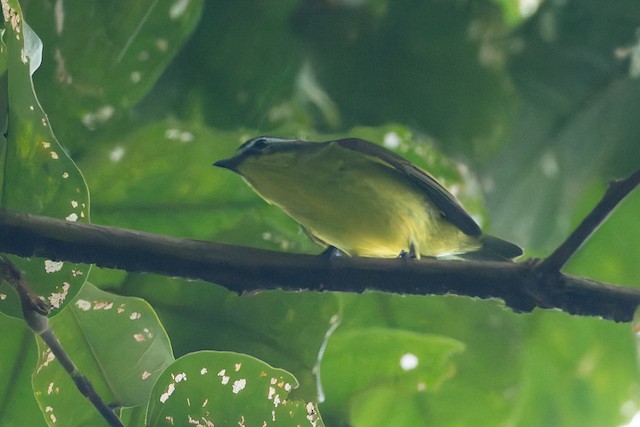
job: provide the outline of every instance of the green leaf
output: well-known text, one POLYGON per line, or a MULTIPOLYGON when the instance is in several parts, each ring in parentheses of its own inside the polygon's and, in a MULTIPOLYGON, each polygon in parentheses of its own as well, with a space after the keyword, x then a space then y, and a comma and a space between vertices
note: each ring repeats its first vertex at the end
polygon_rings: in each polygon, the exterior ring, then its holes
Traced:
MULTIPOLYGON (((8 96, 9 102, 8 135, 5 147, 1 147, 5 154, 1 172, 2 188, 0 203, 2 208, 48 216, 72 221, 89 221, 89 193, 81 173, 58 142, 52 131, 50 122, 38 101, 31 78, 34 62, 39 61, 38 57, 42 44, 33 31, 28 30, 17 3, 8 2, 8 13, 11 17, 5 36, 8 50, 8 96)), ((89 271, 89 266, 36 258, 26 259, 11 257, 12 261, 24 272, 27 280, 35 292, 46 298, 56 312, 78 292, 89 271)), ((22 315, 17 295, 4 283, 0 288, 0 311, 15 316, 22 315)))
POLYGON ((293 375, 284 370, 274 368, 256 358, 238 353, 226 352, 203 351, 183 356, 166 369, 155 384, 148 411, 147 423, 154 426, 165 426, 184 425, 197 422, 204 425, 230 425, 268 426, 317 425, 307 419, 308 414, 305 405, 287 400, 287 394, 298 386, 298 382, 293 375))
MULTIPOLYGON (((420 425, 473 425, 480 417, 483 421, 480 425, 498 425, 509 415, 510 392, 519 375, 520 345, 527 317, 512 313, 496 301, 485 301, 451 296, 445 297, 428 297, 386 294, 381 292, 368 292, 361 295, 340 294, 343 309, 341 315, 339 332, 360 331, 375 328, 383 331, 396 330, 400 333, 410 332, 418 335, 446 337, 463 344, 466 350, 456 355, 455 362, 456 374, 443 383, 438 389, 410 395, 400 394, 395 402, 405 408, 406 421, 396 418, 391 425, 403 426, 420 425), (457 410, 463 402, 468 411, 457 410), (408 414, 420 414, 416 419, 408 414)), ((344 420, 348 416, 358 418, 360 405, 367 405, 385 395, 388 388, 394 388, 395 384, 391 383, 376 394, 368 395, 365 400, 332 401, 329 392, 325 392, 329 406, 322 406, 324 418, 328 421, 344 420)), ((355 348, 344 349, 351 353, 357 352, 355 348)), ((360 370, 369 370, 367 362, 360 370)))
MULTIPOLYGON (((89 379, 100 396, 108 403, 117 407, 142 405, 147 402, 152 388, 159 375, 173 360, 170 343, 152 308, 145 301, 135 298, 118 296, 100 290, 87 283, 72 304, 51 320, 51 325, 63 347, 77 366, 89 379)), ((79 392, 69 376, 41 340, 38 340, 39 356, 37 368, 32 381, 37 400, 50 425, 94 425, 101 422, 98 413, 79 392)))
POLYGON ((147 94, 179 50, 199 20, 203 1, 199 0, 173 2, 153 0, 130 2, 125 0, 111 1, 107 4, 97 0, 88 0, 77 3, 53 2, 42 4, 31 3, 24 13, 41 33, 46 46, 43 70, 36 77, 37 85, 40 89, 44 104, 58 128, 62 140, 72 149, 87 148, 86 141, 92 131, 121 116, 147 94))
POLYGON ((46 425, 43 417, 37 405, 30 382, 30 378, 37 361, 37 352, 33 334, 26 326, 23 321, 4 315, 0 312, 0 335, 2 342, 2 350, 0 354, 0 399, 0 425, 7 426, 25 425, 34 426, 42 426, 46 425))
POLYGON ((393 421, 396 416, 393 412, 383 416, 385 407, 379 405, 385 397, 394 396, 393 401, 411 401, 420 406, 420 400, 415 397, 438 389, 442 383, 452 376, 455 368, 450 359, 452 355, 463 350, 464 346, 461 342, 447 337, 394 329, 372 328, 337 331, 329 340, 322 359, 320 375, 323 389, 327 399, 323 405, 334 411, 345 403, 350 407, 351 418, 359 420, 355 425, 379 426, 390 425, 402 425, 393 421), (376 406, 378 410, 370 411, 376 406))
POLYGON ((522 341, 521 367, 522 371, 514 394, 509 421, 510 425, 563 426, 583 426, 622 425, 629 414, 628 410, 623 412, 623 408, 635 400, 635 390, 637 386, 637 354, 634 348, 633 337, 628 324, 615 324, 601 319, 575 317, 555 312, 540 312, 531 317, 529 332, 522 341))

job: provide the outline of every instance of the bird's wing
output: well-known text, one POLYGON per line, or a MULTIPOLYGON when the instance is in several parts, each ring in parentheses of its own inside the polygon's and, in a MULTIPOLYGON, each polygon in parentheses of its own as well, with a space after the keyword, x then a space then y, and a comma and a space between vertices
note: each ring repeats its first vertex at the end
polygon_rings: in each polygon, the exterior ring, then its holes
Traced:
POLYGON ((382 161, 405 176, 427 194, 433 202, 447 219, 459 228, 465 234, 473 236, 482 234, 480 228, 464 209, 455 197, 432 176, 428 173, 402 157, 380 146, 365 140, 354 138, 335 140, 334 143, 344 148, 363 153, 376 158, 382 161))

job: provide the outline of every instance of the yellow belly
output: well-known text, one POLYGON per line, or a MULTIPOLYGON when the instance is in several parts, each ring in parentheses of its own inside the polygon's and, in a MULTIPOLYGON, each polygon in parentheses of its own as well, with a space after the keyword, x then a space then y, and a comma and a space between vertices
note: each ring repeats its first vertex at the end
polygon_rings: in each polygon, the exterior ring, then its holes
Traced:
POLYGON ((412 246, 418 255, 439 256, 467 252, 482 247, 477 238, 466 235, 444 218, 425 193, 393 169, 362 154, 342 149, 329 147, 315 156, 304 156, 304 162, 297 158, 288 158, 283 153, 281 161, 271 161, 267 164, 252 164, 251 158, 241 166, 240 171, 247 181, 265 200, 280 207, 318 239, 351 255, 378 257, 396 257, 403 252, 409 252, 412 246), (335 156, 327 150, 341 150, 335 156))

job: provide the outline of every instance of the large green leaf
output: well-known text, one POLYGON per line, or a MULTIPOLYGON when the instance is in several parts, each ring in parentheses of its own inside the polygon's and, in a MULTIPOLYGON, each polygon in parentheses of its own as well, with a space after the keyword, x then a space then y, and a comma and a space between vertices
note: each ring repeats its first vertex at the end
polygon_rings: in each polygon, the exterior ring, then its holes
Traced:
MULTIPOLYGON (((10 18, 5 37, 8 50, 8 93, 9 109, 7 142, 0 148, 4 153, 1 175, 2 184, 0 204, 3 208, 48 216, 73 222, 89 220, 89 193, 81 173, 56 139, 46 114, 41 107, 33 87, 31 76, 40 62, 42 44, 37 36, 24 22, 17 2, 3 3, 3 9, 10 18)), ((51 304, 55 312, 66 304, 78 291, 86 279, 89 266, 36 258, 26 259, 11 257, 17 266, 26 273, 26 278, 34 290, 51 304)), ((21 311, 17 295, 5 284, 0 284, 0 311, 19 317, 21 311)))
POLYGON ((321 408, 326 407, 334 414, 348 408, 354 426, 375 426, 402 425, 401 419, 407 421, 412 420, 417 424, 428 419, 427 415, 415 419, 392 409, 398 405, 411 407, 417 405, 411 412, 420 413, 420 408, 429 397, 424 394, 438 389, 442 383, 453 375, 456 366, 450 361, 451 355, 462 350, 463 344, 450 338, 386 328, 366 328, 364 329, 348 329, 344 332, 337 331, 329 340, 322 358, 320 376, 326 401, 321 408))
MULTIPOLYGON (((63 347, 82 373, 87 376, 102 399, 113 407, 146 405, 154 383, 166 366, 174 360, 168 339, 152 308, 145 302, 136 298, 118 296, 102 291, 87 283, 72 304, 51 320, 51 326, 63 347)), ((82 425, 100 425, 104 423, 94 407, 80 394, 69 376, 42 341, 38 339, 39 357, 38 364, 32 380, 35 395, 49 425, 77 426, 82 425)))
POLYGON ((156 382, 150 402, 147 418, 147 424, 155 426, 169 426, 193 424, 229 426, 236 425, 259 426, 321 426, 314 404, 308 404, 287 400, 287 394, 298 386, 297 379, 286 371, 274 368, 251 356, 230 352, 203 351, 186 355, 169 366, 156 382))
POLYGON ((64 144, 73 151, 88 149, 87 141, 95 141, 94 131, 117 118, 122 118, 152 87, 174 57, 199 20, 203 0, 184 1, 146 0, 132 2, 124 0, 105 2, 93 0, 74 3, 66 2, 30 3, 24 13, 41 35, 46 45, 42 71, 36 78, 36 84, 46 109, 51 111, 50 116, 56 124, 64 144))
POLYGON ((548 425, 577 426, 620 425, 631 415, 624 408, 632 402, 637 383, 636 354, 634 350, 634 340, 629 325, 615 325, 600 319, 575 318, 565 314, 548 312, 533 316, 527 335, 522 339, 522 372, 514 392, 509 421, 512 425, 548 425))

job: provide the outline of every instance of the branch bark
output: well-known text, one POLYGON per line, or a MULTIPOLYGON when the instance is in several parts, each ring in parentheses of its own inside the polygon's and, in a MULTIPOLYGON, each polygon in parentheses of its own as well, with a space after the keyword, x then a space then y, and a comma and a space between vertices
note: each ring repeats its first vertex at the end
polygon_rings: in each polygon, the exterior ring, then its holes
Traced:
POLYGON ((500 298, 515 311, 528 312, 537 307, 559 309, 571 314, 597 316, 616 321, 631 321, 635 309, 640 303, 640 290, 605 284, 557 272, 545 273, 538 268, 540 264, 533 262, 520 263, 394 259, 335 257, 283 253, 230 245, 176 238, 125 229, 62 221, 33 215, 0 210, 0 251, 26 257, 36 256, 51 259, 93 264, 135 272, 147 272, 210 281, 237 292, 273 289, 358 292, 374 290, 406 294, 453 294, 484 298, 500 298))

